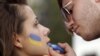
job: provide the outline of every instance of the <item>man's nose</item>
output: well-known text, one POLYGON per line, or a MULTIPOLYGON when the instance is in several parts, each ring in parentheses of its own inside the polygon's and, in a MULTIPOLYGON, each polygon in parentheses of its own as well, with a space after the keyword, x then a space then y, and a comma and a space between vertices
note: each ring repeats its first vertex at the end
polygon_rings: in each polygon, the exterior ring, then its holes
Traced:
POLYGON ((66 21, 64 22, 66 27, 68 30, 72 30, 75 23, 71 15, 69 18, 69 21, 66 21))

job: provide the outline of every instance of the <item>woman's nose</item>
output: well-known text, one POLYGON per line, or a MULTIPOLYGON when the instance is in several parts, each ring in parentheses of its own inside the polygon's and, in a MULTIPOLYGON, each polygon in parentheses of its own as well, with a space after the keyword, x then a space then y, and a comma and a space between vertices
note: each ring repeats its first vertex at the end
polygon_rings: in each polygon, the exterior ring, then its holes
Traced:
POLYGON ((46 27, 45 28, 45 29, 43 33, 45 35, 49 35, 50 31, 50 29, 46 27))
MULTIPOLYGON (((50 32, 50 29, 46 27, 44 27, 44 33, 43 31, 44 36, 48 36, 50 32)), ((46 37, 46 42, 49 42, 50 40, 50 38, 48 37, 46 37)))

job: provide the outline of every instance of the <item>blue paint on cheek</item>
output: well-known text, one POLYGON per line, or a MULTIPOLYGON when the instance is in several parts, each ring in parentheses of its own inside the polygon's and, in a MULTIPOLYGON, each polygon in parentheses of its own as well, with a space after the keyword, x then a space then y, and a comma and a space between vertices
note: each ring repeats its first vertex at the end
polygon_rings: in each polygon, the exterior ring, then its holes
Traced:
POLYGON ((38 36, 34 34, 30 34, 31 39, 35 40, 36 41, 41 41, 41 37, 38 36))

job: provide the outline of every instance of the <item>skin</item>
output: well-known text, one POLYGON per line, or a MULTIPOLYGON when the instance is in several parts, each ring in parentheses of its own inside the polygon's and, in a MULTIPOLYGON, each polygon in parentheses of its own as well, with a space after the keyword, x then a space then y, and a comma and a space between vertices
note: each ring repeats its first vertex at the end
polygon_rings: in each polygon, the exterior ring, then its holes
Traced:
MULTIPOLYGON (((88 41, 93 40, 99 38, 100 34, 100 28, 99 30, 100 26, 100 21, 99 23, 100 19, 100 0, 73 0, 72 1, 73 2, 70 6, 69 4, 70 8, 69 6, 68 9, 72 10, 72 13, 69 18, 70 19, 67 23, 66 21, 65 24, 69 31, 70 29, 73 33, 74 32, 79 35, 84 39, 88 41)), ((63 6, 67 3, 69 3, 67 2, 72 0, 69 0, 63 0, 63 6)))
POLYGON ((17 49, 15 49, 17 54, 19 55, 17 56, 39 56, 48 55, 49 54, 48 50, 49 46, 48 48, 47 44, 50 40, 48 37, 48 35, 50 31, 48 28, 43 26, 44 25, 39 24, 38 20, 35 18, 37 18, 35 14, 29 6, 25 5, 26 6, 19 6, 19 7, 23 13, 21 14, 24 15, 26 19, 25 20, 23 23, 23 30, 22 34, 18 35, 17 33, 16 36, 14 43, 15 42, 14 44, 16 48, 17 49), (30 36, 28 36, 32 33, 40 37, 41 39, 40 43, 43 45, 40 46, 32 44, 29 40, 30 36))

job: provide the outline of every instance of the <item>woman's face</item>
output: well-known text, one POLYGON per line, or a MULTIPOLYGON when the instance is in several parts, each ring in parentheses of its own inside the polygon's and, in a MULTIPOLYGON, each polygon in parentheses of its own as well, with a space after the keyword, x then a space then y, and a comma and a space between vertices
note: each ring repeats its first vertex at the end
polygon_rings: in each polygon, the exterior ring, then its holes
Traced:
POLYGON ((23 31, 21 35, 22 39, 23 37, 22 42, 23 48, 21 49, 25 52, 23 53, 26 53, 30 55, 43 55, 48 54, 48 47, 47 43, 50 41, 48 37, 48 35, 50 31, 49 29, 40 24, 39 23, 35 14, 29 6, 24 6, 23 12, 25 12, 23 14, 25 17, 26 18, 24 22, 23 23, 23 31))

